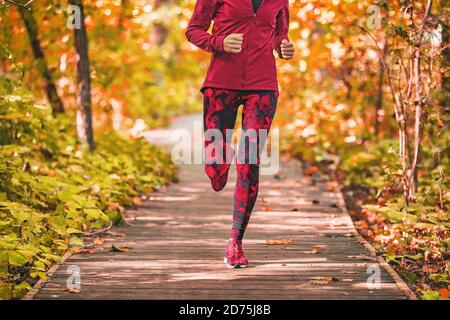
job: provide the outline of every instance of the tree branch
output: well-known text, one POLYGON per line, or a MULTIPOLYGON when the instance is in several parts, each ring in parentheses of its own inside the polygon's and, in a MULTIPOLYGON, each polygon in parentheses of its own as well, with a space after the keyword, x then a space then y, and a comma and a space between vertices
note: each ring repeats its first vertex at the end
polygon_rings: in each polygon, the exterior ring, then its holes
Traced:
POLYGON ((17 2, 13 0, 2 0, 13 5, 20 6, 18 7, 28 8, 28 6, 35 0, 29 0, 26 4, 22 4, 17 2))

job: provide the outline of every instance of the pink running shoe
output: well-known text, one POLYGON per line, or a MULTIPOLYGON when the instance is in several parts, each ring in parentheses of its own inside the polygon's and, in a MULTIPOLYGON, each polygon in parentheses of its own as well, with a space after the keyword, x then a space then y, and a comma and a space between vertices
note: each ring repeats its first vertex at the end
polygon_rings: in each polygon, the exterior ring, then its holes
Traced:
POLYGON ((248 261, 247 257, 245 257, 242 247, 242 243, 243 242, 232 239, 230 239, 227 246, 225 253, 224 262, 230 268, 243 268, 247 266, 248 265, 248 261))

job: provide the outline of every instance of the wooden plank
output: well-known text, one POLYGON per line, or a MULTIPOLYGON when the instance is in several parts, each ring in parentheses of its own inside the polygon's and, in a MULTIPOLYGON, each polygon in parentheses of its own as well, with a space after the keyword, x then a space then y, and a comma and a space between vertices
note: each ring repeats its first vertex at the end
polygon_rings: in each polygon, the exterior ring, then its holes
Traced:
POLYGON ((127 210, 125 215, 131 226, 117 227, 111 230, 125 236, 111 235, 106 237, 103 245, 94 247, 97 252, 90 254, 75 254, 54 271, 46 284, 36 289, 35 299, 286 299, 401 299, 412 298, 400 289, 392 274, 381 261, 359 238, 348 214, 338 206, 340 199, 339 193, 327 191, 325 187, 326 179, 312 186, 302 179, 298 164, 284 162, 280 175, 282 180, 269 176, 261 176, 261 191, 244 242, 244 249, 251 260, 249 267, 244 269, 227 269, 222 260, 231 222, 232 201, 235 173, 231 167, 229 184, 222 193, 213 193, 201 166, 180 166, 181 183, 167 187, 152 195, 139 208, 127 210), (71 265, 78 265, 81 273, 81 293, 71 293, 66 290, 67 268, 71 265), (367 268, 370 264, 380 267, 381 290, 371 290, 367 288, 367 268), (330 276, 339 279, 323 286, 310 283, 311 277, 330 276), (268 239, 290 239, 294 241, 288 245, 272 246, 265 244, 268 239), (128 246, 129 252, 109 252, 112 244, 119 247, 128 246), (308 253, 318 245, 326 245, 325 249, 315 254, 308 253), (312 200, 320 200, 319 205, 313 204, 312 200))

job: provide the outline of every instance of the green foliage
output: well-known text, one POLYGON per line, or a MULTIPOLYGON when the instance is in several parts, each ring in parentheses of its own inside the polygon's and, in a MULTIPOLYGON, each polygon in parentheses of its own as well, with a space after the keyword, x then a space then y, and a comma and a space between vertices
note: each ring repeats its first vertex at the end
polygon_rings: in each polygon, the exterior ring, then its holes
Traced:
POLYGON ((421 298, 424 300, 438 300, 440 299, 440 295, 438 291, 428 291, 422 290, 421 293, 421 298))
POLYGON ((398 177, 401 172, 401 165, 396 154, 398 146, 397 141, 385 140, 378 143, 372 143, 365 146, 363 150, 358 151, 342 149, 342 162, 339 168, 345 175, 345 185, 361 185, 369 188, 373 188, 379 191, 389 185, 394 185, 398 183, 398 177))
POLYGON ((21 87, 18 81, 2 75, 0 82, 0 299, 18 298, 31 288, 27 279, 45 278, 45 271, 66 251, 83 245, 82 234, 122 221, 123 206, 132 205, 134 196, 151 191, 153 187, 175 179, 175 171, 169 156, 156 147, 149 145, 144 139, 132 139, 114 132, 105 132, 99 135, 96 152, 90 153, 81 148, 76 138, 75 128, 66 117, 52 118, 49 109, 34 103, 32 95, 21 87))
POLYGON ((429 277, 430 280, 439 283, 443 283, 447 284, 450 283, 450 279, 448 274, 431 274, 429 277))

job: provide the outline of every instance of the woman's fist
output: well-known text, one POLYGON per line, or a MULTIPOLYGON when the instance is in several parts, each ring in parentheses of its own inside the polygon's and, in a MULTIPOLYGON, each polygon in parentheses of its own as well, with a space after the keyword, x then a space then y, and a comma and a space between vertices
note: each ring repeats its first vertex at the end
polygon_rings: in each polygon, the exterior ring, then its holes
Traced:
POLYGON ((224 38, 223 46, 226 53, 237 53, 241 52, 242 45, 243 39, 243 34, 241 34, 233 33, 224 38))
POLYGON ((281 58, 288 60, 292 59, 294 56, 295 50, 294 45, 290 42, 288 40, 284 39, 281 44, 281 58))

